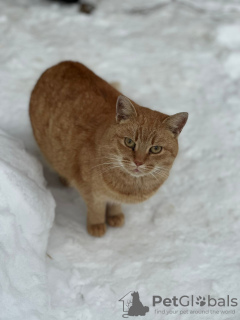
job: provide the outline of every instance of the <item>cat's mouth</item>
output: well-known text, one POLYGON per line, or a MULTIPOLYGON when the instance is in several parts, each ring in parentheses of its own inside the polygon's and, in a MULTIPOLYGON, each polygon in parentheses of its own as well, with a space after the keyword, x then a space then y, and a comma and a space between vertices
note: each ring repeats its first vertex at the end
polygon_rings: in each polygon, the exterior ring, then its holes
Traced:
POLYGON ((130 174, 135 177, 145 176, 147 173, 140 168, 135 168, 127 171, 130 171, 130 174))
POLYGON ((137 166, 127 165, 123 163, 122 165, 125 170, 126 171, 132 176, 136 177, 140 177, 145 176, 149 173, 143 168, 141 168, 137 166))

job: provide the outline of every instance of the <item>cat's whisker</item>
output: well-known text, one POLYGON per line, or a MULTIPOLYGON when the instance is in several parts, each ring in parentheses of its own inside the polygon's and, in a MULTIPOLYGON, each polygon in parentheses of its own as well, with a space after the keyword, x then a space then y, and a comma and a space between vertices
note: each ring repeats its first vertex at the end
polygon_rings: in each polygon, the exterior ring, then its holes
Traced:
POLYGON ((97 167, 100 166, 111 164, 115 164, 115 162, 104 162, 106 163, 102 163, 95 166, 90 169, 92 169, 97 167))
POLYGON ((165 179, 168 178, 169 174, 168 174, 164 172, 155 172, 157 176, 159 176, 165 179))
POLYGON ((158 181, 159 181, 156 177, 151 171, 150 174, 158 181))
POLYGON ((145 165, 143 166, 149 169, 153 169, 154 166, 150 165, 143 164, 145 165))
POLYGON ((169 173, 166 169, 166 171, 161 170, 158 170, 154 172, 156 173, 160 173, 165 175, 169 175, 169 173))
POLYGON ((162 167, 159 166, 155 167, 155 170, 158 170, 169 171, 169 169, 165 167, 162 167))
POLYGON ((157 167, 153 170, 160 171, 169 171, 167 168, 163 167, 157 167))
POLYGON ((160 182, 157 178, 157 176, 164 179, 168 178, 169 172, 170 171, 163 167, 155 167, 153 170, 153 166, 148 165, 144 165, 144 167, 141 167, 141 171, 142 169, 143 173, 150 174, 156 179, 160 182))
POLYGON ((108 168, 105 170, 100 172, 101 174, 102 172, 102 174, 107 172, 113 169, 118 168, 123 168, 123 167, 118 165, 116 166, 115 166, 108 168))
POLYGON ((153 171, 158 172, 164 172, 168 173, 169 171, 169 170, 162 168, 157 168, 153 171))
POLYGON ((116 157, 118 156, 114 157, 109 157, 95 158, 101 160, 101 159, 105 159, 111 161, 117 161, 119 163, 129 163, 129 161, 127 160, 121 159, 121 157, 116 157))
POLYGON ((123 167, 122 163, 128 163, 128 161, 122 160, 117 160, 119 161, 114 161, 102 163, 95 166, 90 169, 92 169, 96 168, 96 167, 108 165, 115 164, 117 164, 123 167))
POLYGON ((155 172, 153 172, 157 175, 168 177, 169 174, 165 172, 159 172, 161 171, 157 172, 159 171, 155 172))

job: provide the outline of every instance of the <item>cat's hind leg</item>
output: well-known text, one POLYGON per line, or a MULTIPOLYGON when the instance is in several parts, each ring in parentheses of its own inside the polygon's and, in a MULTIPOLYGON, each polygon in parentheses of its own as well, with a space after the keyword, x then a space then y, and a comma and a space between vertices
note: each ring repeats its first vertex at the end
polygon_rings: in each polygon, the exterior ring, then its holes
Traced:
POLYGON ((124 219, 124 214, 122 213, 121 206, 120 204, 108 204, 107 207, 106 218, 107 224, 113 227, 121 227, 124 223, 125 217, 124 219))

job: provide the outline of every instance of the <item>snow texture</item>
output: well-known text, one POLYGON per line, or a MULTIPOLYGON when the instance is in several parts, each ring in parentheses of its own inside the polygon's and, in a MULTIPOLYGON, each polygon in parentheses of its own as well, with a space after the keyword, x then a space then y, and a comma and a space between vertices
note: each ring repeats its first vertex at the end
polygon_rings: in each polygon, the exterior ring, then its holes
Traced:
POLYGON ((0 298, 0 319, 7 319, 11 320, 24 319, 46 319, 46 315, 49 310, 49 301, 47 287, 46 264, 46 252, 48 236, 54 217, 55 202, 50 192, 46 189, 41 167, 40 163, 26 152, 22 143, 16 139, 9 136, 0 131, 0 227, 0 281, 1 285, 0 298))
MULTIPOLYGON (((138 103, 169 114, 185 111, 189 112, 189 120, 180 137, 180 152, 169 179, 154 197, 142 204, 124 206, 126 225, 119 229, 108 228, 106 236, 98 240, 86 234, 86 208, 82 199, 75 190, 66 189, 59 184, 57 176, 44 166, 44 173, 48 184, 46 190, 39 163, 25 152, 21 143, 1 132, 0 185, 1 189, 0 214, 0 276, 0 319, 92 319, 105 320, 122 319, 122 302, 117 301, 130 291, 138 291, 143 305, 151 308, 143 319, 224 320, 239 320, 240 308, 214 308, 214 310, 234 310, 235 314, 180 314, 181 307, 164 309, 179 311, 173 315, 155 314, 152 305, 152 295, 170 297, 183 295, 212 296, 216 298, 237 297, 239 303, 240 281, 240 204, 239 200, 240 142, 240 2, 236 0, 126 1, 109 0, 96 1, 97 7, 92 15, 79 14, 77 5, 65 6, 52 1, 36 0, 0 0, 0 83, 0 129, 22 140, 28 152, 40 159, 40 154, 33 138, 28 115, 28 103, 31 90, 40 74, 48 67, 62 60, 74 60, 82 62, 108 81, 117 81, 121 83, 121 91, 138 103), (47 189, 51 191, 56 202, 55 221, 49 235, 53 214, 54 203, 47 189), (48 234, 49 238, 47 253, 53 258, 46 258, 45 250, 48 234)), ((208 307, 195 307, 188 310, 208 310, 208 307)))

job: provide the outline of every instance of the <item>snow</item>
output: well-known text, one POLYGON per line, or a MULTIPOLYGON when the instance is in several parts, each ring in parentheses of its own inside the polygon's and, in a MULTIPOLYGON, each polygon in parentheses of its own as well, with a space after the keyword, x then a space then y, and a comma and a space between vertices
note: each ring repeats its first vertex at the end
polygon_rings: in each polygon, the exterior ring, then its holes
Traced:
POLYGON ((49 232, 52 225, 54 216, 55 202, 49 190, 46 189, 41 167, 40 163, 26 152, 22 143, 16 139, 0 131, 0 223, 1 227, 0 236, 0 278, 1 286, 0 297, 1 319, 9 319, 13 320, 18 319, 44 319, 48 313, 49 305, 49 300, 47 292, 46 259, 46 251, 49 232))
POLYGON ((238 25, 225 25, 222 27, 218 29, 218 41, 223 45, 231 49, 240 49, 240 39, 239 35, 240 31, 240 24, 238 25))
MULTIPOLYGON (((150 308, 144 319, 193 319, 191 314, 156 315, 152 306, 152 296, 210 295, 216 298, 225 298, 228 294, 239 299, 240 265, 239 211, 240 131, 240 90, 240 39, 239 32, 240 4, 237 0, 171 1, 156 0, 149 2, 141 0, 127 1, 98 1, 96 10, 89 16, 80 14, 75 6, 60 5, 55 2, 40 0, 0 1, 0 84, 0 128, 6 133, 0 132, 0 220, 0 310, 2 319, 88 319, 109 320, 122 318, 122 302, 117 301, 130 291, 139 291, 142 303, 150 308), (44 165, 33 137, 28 116, 28 103, 31 90, 38 77, 48 67, 65 59, 81 61, 107 80, 120 82, 122 92, 141 104, 169 114, 185 111, 189 112, 189 120, 180 137, 180 152, 168 180, 154 197, 142 204, 124 206, 126 225, 119 229, 108 228, 106 235, 100 239, 90 237, 86 231, 86 208, 82 199, 75 190, 67 189, 60 185, 57 176, 44 165), (51 193, 56 201, 55 220, 51 230, 54 206, 51 193), (45 184, 39 159, 43 164, 47 187, 45 184), (46 245, 49 236, 47 252, 53 259, 46 257, 46 245)), ((239 319, 239 306, 224 310, 235 310, 235 314, 221 315, 195 315, 193 320, 239 319)))

